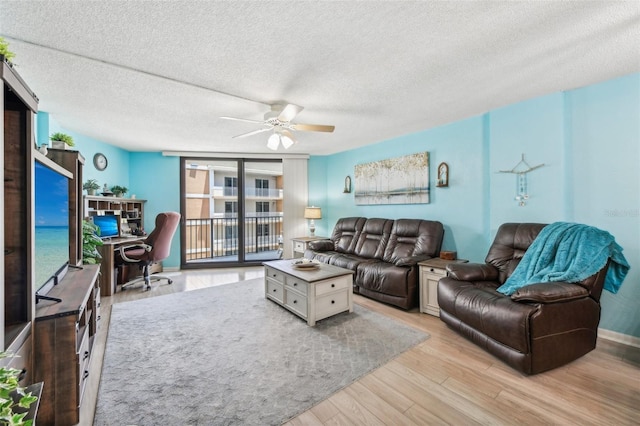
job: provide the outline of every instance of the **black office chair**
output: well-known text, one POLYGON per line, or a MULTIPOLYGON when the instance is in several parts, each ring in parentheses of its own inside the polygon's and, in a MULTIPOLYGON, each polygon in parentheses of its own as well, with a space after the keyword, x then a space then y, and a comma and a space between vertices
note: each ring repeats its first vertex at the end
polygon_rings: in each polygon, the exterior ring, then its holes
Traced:
POLYGON ((173 281, 169 277, 157 274, 150 276, 149 271, 149 266, 154 263, 159 262, 167 258, 170 253, 171 242, 177 228, 181 215, 175 212, 165 212, 157 215, 154 229, 143 242, 139 242, 131 245, 121 247, 116 260, 116 265, 136 265, 142 269, 142 276, 128 282, 122 285, 122 291, 139 282, 144 282, 144 290, 149 290, 151 281, 166 279, 170 285, 173 281))

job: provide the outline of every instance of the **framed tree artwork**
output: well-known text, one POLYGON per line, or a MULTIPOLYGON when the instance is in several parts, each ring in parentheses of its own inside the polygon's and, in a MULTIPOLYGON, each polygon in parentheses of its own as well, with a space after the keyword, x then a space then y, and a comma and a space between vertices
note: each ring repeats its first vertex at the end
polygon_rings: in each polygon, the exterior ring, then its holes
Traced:
POLYGON ((355 187, 354 196, 356 204, 361 205, 404 204, 424 204, 429 203, 429 152, 415 154, 358 165, 355 166, 355 187))

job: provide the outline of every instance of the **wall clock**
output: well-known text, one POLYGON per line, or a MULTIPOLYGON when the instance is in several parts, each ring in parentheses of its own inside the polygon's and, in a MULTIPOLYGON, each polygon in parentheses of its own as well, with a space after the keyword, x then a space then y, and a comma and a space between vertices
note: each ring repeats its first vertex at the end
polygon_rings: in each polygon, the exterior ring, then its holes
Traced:
POLYGON ((93 163, 97 170, 102 171, 106 169, 108 164, 108 161, 105 155, 101 153, 96 153, 93 158, 93 163))

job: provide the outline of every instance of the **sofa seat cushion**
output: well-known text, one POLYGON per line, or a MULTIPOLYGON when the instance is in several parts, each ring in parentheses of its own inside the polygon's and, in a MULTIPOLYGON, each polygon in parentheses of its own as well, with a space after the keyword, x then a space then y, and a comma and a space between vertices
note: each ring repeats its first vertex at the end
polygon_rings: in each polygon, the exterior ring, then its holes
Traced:
POLYGON ((306 250, 304 256, 308 259, 317 261, 321 263, 330 264, 332 258, 341 254, 335 251, 315 252, 311 250, 306 250))
POLYGON ((495 282, 461 282, 445 277, 440 280, 438 286, 438 300, 440 308, 452 315, 468 326, 500 343, 524 354, 531 352, 529 337, 530 333, 530 318, 540 309, 537 305, 522 303, 514 303, 510 297, 501 294, 496 291, 497 286, 495 282))
POLYGON ((404 267, 400 267, 381 261, 372 261, 358 265, 355 278, 355 284, 363 288, 380 293, 398 297, 408 297, 410 292, 415 291, 415 285, 409 285, 415 283, 411 276, 415 274, 415 268, 404 267), (400 285, 397 283, 405 283, 405 285, 400 285))
POLYGON ((364 262, 371 262, 371 260, 363 258, 358 256, 346 254, 338 253, 329 259, 329 264, 354 271, 356 271, 359 265, 364 262))

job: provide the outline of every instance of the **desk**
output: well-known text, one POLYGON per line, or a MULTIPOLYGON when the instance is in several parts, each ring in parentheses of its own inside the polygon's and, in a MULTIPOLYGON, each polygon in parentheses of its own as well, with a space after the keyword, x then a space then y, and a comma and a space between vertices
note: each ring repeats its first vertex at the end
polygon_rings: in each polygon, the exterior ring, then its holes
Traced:
POLYGON ((131 245, 143 241, 147 237, 133 238, 113 238, 103 241, 104 245, 97 248, 102 257, 102 261, 100 265, 100 290, 101 296, 110 296, 114 294, 116 289, 115 258, 115 253, 122 245, 131 245))

